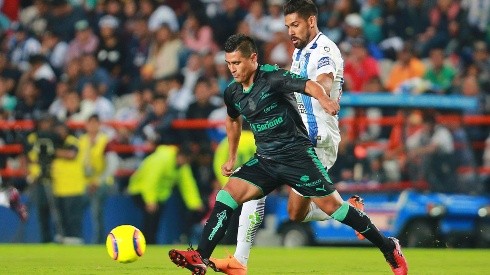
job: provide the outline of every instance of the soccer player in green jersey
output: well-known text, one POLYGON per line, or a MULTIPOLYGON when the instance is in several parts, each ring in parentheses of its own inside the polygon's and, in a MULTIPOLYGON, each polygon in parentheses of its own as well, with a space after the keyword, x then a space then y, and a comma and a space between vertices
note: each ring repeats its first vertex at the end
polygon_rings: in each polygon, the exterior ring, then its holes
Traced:
POLYGON ((309 95, 317 99, 324 110, 331 115, 336 115, 339 109, 338 102, 330 99, 320 84, 271 65, 258 65, 257 60, 257 49, 253 40, 248 36, 237 34, 229 37, 225 44, 225 59, 234 80, 223 93, 228 115, 226 121, 227 136, 229 143, 229 158, 222 167, 222 174, 230 177, 227 184, 218 192, 215 205, 203 231, 197 250, 190 249, 186 251, 173 249, 169 251, 169 257, 177 265, 191 270, 193 274, 206 274, 208 264, 213 269, 213 264, 209 259, 218 242, 223 238, 232 214, 239 205, 247 201, 265 196, 278 187, 287 184, 306 197, 310 197, 319 208, 334 219, 351 227, 360 232, 381 250, 391 265, 395 265, 398 270, 395 274, 406 274, 406 263, 396 239, 384 237, 364 212, 358 210, 343 200, 333 186, 328 174, 316 154, 296 105, 295 92, 309 95), (255 137, 257 150, 253 158, 237 169, 233 171, 243 120, 249 124, 255 137))

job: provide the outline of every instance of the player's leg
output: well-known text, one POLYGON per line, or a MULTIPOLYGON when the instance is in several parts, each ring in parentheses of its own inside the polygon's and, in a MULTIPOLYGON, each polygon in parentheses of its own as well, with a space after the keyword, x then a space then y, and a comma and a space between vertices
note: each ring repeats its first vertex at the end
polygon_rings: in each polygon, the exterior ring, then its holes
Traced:
POLYGON ((395 274, 407 274, 407 266, 396 239, 386 237, 379 231, 366 214, 344 201, 332 185, 327 172, 317 157, 314 151, 311 147, 307 151, 305 156, 298 155, 298 159, 289 163, 286 169, 281 170, 284 180, 304 196, 311 197, 312 201, 324 212, 329 215, 334 219, 351 227, 359 232, 381 250, 392 268, 395 274))
POLYGON ((379 248, 395 274, 407 274, 408 269, 405 258, 404 258, 397 240, 393 238, 389 238, 383 235, 372 222, 367 214, 355 208, 347 202, 344 202, 338 192, 334 191, 328 196, 312 198, 313 201, 326 213, 332 216, 332 218, 351 227, 357 231, 379 248))
POLYGON ((252 199, 261 195, 262 191, 257 187, 239 178, 231 178, 223 189, 219 191, 216 197, 216 202, 210 216, 205 225, 197 250, 190 250, 186 251, 172 250, 169 252, 169 256, 174 263, 179 266, 184 267, 190 270, 195 274, 205 274, 207 265, 209 264, 209 258, 219 242, 225 235, 231 216, 237 207, 244 202, 252 199))
POLYGON ((197 250, 191 249, 187 251, 171 250, 169 253, 170 258, 176 265, 185 267, 193 272, 193 274, 205 274, 207 265, 215 269, 214 264, 208 260, 216 246, 223 237, 227 229, 229 222, 231 216, 237 207, 247 201, 261 197, 267 194, 279 186, 277 178, 270 174, 270 171, 276 171, 275 166, 275 162, 256 156, 240 168, 236 170, 223 189, 219 191, 216 197, 216 202, 210 216, 205 225, 197 250))
POLYGON ((243 204, 239 220, 239 224, 237 236, 237 244, 235 252, 233 256, 230 256, 224 259, 211 258, 211 260, 219 271, 228 274, 246 274, 248 261, 251 249, 258 229, 263 220, 264 216, 265 201, 266 197, 260 198, 262 199, 248 201, 243 204))

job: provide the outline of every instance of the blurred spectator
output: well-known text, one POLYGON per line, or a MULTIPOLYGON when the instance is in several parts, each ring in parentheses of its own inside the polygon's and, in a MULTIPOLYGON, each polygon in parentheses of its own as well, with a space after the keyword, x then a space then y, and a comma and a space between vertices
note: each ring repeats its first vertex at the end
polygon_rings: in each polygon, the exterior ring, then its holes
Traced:
POLYGON ((264 53, 263 55, 264 59, 264 63, 272 64, 276 64, 280 67, 286 68, 290 65, 292 53, 294 52, 294 47, 289 38, 288 34, 283 32, 275 32, 271 40, 264 45, 264 53))
POLYGON ((169 82, 170 87, 168 99, 168 103, 170 107, 176 110, 181 113, 185 113, 187 110, 189 105, 194 99, 193 90, 188 88, 184 86, 185 79, 184 75, 180 74, 175 75, 170 77, 169 82))
MULTIPOLYGON (((282 7, 285 3, 285 0, 268 0, 266 1, 268 8, 268 12, 266 16, 267 20, 268 30, 270 36, 277 32, 286 32, 287 30, 284 24, 284 16, 282 11, 282 7)), ((270 38, 266 40, 266 41, 270 41, 270 38)))
POLYGON ((22 73, 18 70, 12 67, 9 61, 7 54, 3 52, 0 52, 0 75, 4 78, 5 82, 4 85, 6 85, 7 92, 13 95, 15 92, 17 81, 20 77, 22 73))
POLYGON ((163 142, 157 146, 155 151, 145 158, 134 174, 130 178, 128 188, 128 192, 132 197, 137 206, 143 210, 143 226, 142 231, 148 244, 155 244, 157 241, 157 235, 161 214, 165 209, 167 200, 169 199, 176 184, 188 209, 192 211, 203 211, 203 204, 198 189, 196 181, 194 177, 186 155, 181 152, 177 146, 163 142))
POLYGON ((47 17, 47 30, 60 34, 60 39, 66 42, 70 41, 74 38, 75 34, 75 30, 80 28, 79 22, 84 22, 80 20, 86 19, 86 14, 82 8, 70 5, 66 0, 50 0, 49 3, 49 13, 47 17))
MULTIPOLYGON (((255 0, 251 3, 248 15, 247 14, 244 20, 248 25, 251 31, 251 36, 257 41, 265 42, 271 39, 274 32, 270 30, 269 21, 265 14, 263 9, 263 5, 262 1, 255 0)), ((268 1, 269 3, 275 1, 268 1)))
POLYGON ((8 86, 7 81, 4 77, 0 76, 0 108, 3 112, 1 113, 6 112, 8 115, 7 119, 13 112, 17 104, 17 97, 13 96, 8 93, 8 86))
POLYGON ((61 81, 57 83, 56 88, 56 96, 54 100, 50 106, 49 105, 48 113, 54 115, 59 112, 63 109, 64 103, 63 103, 70 89, 69 85, 65 81, 61 81))
POLYGON ((126 65, 127 49, 122 41, 121 41, 117 32, 120 24, 118 19, 111 15, 105 15, 100 19, 98 24, 100 29, 100 41, 97 49, 95 52, 99 66, 107 71, 112 77, 114 81, 119 79, 126 74, 126 65))
POLYGON ((458 171, 457 178, 457 192, 478 194, 479 192, 483 191, 476 169, 477 165, 471 142, 464 127, 463 118, 460 114, 455 114, 450 116, 451 120, 447 127, 451 132, 454 140, 455 160, 455 167, 458 171), (461 168, 463 170, 459 172, 461 168))
POLYGON ((218 85, 220 93, 221 96, 222 94, 228 85, 232 80, 232 78, 227 66, 225 59, 225 56, 224 51, 222 51, 215 54, 214 60, 217 76, 218 85))
POLYGON ((85 206, 84 199, 86 184, 83 169, 83 160, 82 156, 79 152, 79 142, 77 138, 70 134, 68 127, 64 124, 60 123, 55 126, 56 133, 61 141, 59 145, 56 147, 55 154, 51 168, 52 185, 54 198, 60 215, 64 236, 63 243, 68 244, 83 244, 83 217, 85 206))
POLYGON ((70 62, 73 59, 81 57, 88 54, 94 54, 97 48, 99 43, 99 39, 93 32, 87 20, 81 20, 75 23, 75 28, 76 32, 74 40, 69 40, 69 46, 66 58, 66 62, 70 62))
POLYGON ((406 140, 408 159, 409 163, 413 165, 413 175, 417 177, 415 180, 423 178, 427 180, 431 191, 438 192, 453 192, 457 189, 456 161, 454 152, 454 141, 451 132, 444 126, 436 122, 435 114, 430 112, 426 112, 423 118, 423 128, 415 135, 413 135, 406 140))
POLYGON ((190 90, 194 90, 196 83, 198 80, 203 74, 202 62, 202 58, 200 54, 194 53, 192 53, 188 58, 184 68, 182 68, 181 73, 183 74, 184 78, 184 82, 183 84, 184 88, 190 90))
POLYGON ((434 48, 430 50, 430 64, 423 78, 424 79, 430 82, 429 92, 440 94, 449 94, 452 86, 453 81, 456 75, 456 70, 451 66, 445 62, 445 56, 444 51, 440 48, 434 48))
POLYGON ((395 92, 399 90, 401 84, 406 81, 410 80, 414 78, 420 78, 424 75, 425 71, 425 67, 421 60, 415 56, 413 51, 413 47, 411 43, 406 42, 403 47, 403 48, 397 55, 397 59, 395 63, 390 72, 385 85, 388 90, 392 92, 395 92))
POLYGON ((159 141, 164 141, 169 144, 179 144, 182 138, 179 131, 172 128, 172 123, 178 116, 177 112, 169 107, 167 102, 167 98, 161 95, 154 97, 151 103, 152 108, 148 111, 142 120, 138 124, 136 128, 135 135, 145 141, 154 143, 159 141))
POLYGON ((476 1, 472 0, 462 0, 461 3, 462 7, 467 11, 467 20, 470 27, 472 31, 473 36, 480 40, 488 38, 488 28, 490 24, 490 0, 480 0, 476 1))
POLYGON ((93 83, 99 95, 101 95, 107 98, 111 98, 114 94, 113 85, 112 79, 107 71, 99 66, 96 57, 90 54, 86 54, 81 57, 80 68, 82 73, 77 84, 77 91, 81 93, 82 90, 86 83, 90 82, 93 83))
POLYGON ((380 42, 382 39, 382 26, 383 22, 382 13, 382 8, 379 0, 367 0, 361 10, 360 14, 362 18, 364 23, 363 28, 363 32, 367 41, 369 42, 376 43, 380 42))
POLYGON ((7 46, 9 59, 12 66, 22 71, 26 71, 29 67, 29 56, 39 53, 41 49, 41 45, 38 40, 30 36, 28 30, 23 26, 17 23, 12 27, 13 33, 8 42, 7 46))
POLYGON ((362 92, 365 86, 370 79, 380 77, 380 72, 377 60, 370 56, 367 50, 365 42, 363 38, 359 38, 351 40, 351 45, 352 47, 350 53, 345 61, 344 76, 345 82, 345 86, 347 91, 356 92, 362 92))
POLYGON ((133 122, 139 121, 143 118, 146 112, 148 107, 146 103, 144 102, 143 97, 143 93, 139 91, 135 91, 119 98, 119 100, 124 102, 116 108, 116 112, 113 120, 122 121, 135 121, 133 122))
POLYGON ((91 115, 88 119, 85 126, 86 133, 80 136, 79 147, 79 152, 83 159, 84 170, 87 183, 87 194, 89 198, 91 211, 93 234, 92 243, 102 243, 105 241, 106 233, 104 229, 104 205, 107 198, 114 190, 114 175, 118 166, 118 158, 116 153, 110 150, 109 144, 110 140, 109 136, 102 131, 100 119, 97 115, 91 115))
MULTIPOLYGON (((34 81, 39 93, 39 105, 42 110, 47 110, 49 106, 53 101, 55 97, 56 77, 55 73, 47 62, 45 57, 40 54, 37 54, 30 56, 29 61, 30 66, 28 70, 22 75, 19 81, 19 85, 21 85, 28 79, 34 81)), ((21 91, 17 90, 18 95, 21 91)))
POLYGON ((74 88, 78 88, 80 79, 82 75, 81 68, 81 58, 76 58, 67 62, 67 63, 63 72, 63 73, 60 78, 63 82, 66 82, 69 87, 74 88))
MULTIPOLYGON (((213 102, 212 97, 216 95, 216 91, 213 90, 210 80, 201 78, 197 82, 194 91, 194 95, 195 101, 189 105, 186 115, 186 119, 207 119, 212 111, 218 108, 220 106, 213 102)), ((197 154, 203 146, 209 146, 210 142, 210 139, 207 134, 206 130, 188 130, 187 137, 188 140, 191 144, 191 154, 197 154)))
POLYGON ((63 70, 66 63, 66 58, 68 50, 68 44, 64 41, 60 40, 59 34, 51 32, 45 32, 41 39, 41 48, 40 53, 44 55, 56 74, 56 76, 60 76, 63 70))
POLYGON ((461 8, 459 1, 447 0, 437 0, 437 5, 430 10, 429 15, 430 24, 426 30, 421 35, 417 41, 417 47, 422 57, 426 57, 431 49, 437 47, 444 47, 449 41, 449 37, 451 22, 455 22, 464 29, 464 14, 461 8))
POLYGON ((55 154, 55 150, 59 143, 59 138, 54 130, 55 122, 55 118, 48 116, 44 116, 35 121, 35 129, 27 135, 25 140, 23 141, 24 155, 27 165, 27 174, 26 178, 31 190, 31 195, 38 212, 38 220, 40 232, 40 241, 43 243, 48 243, 53 241, 51 223, 52 219, 55 226, 54 230, 58 237, 62 237, 63 231, 59 218, 59 213, 54 201, 52 186, 51 167, 55 154))
POLYGON ((39 117, 43 111, 43 110, 40 98, 40 92, 38 87, 34 81, 30 79, 28 79, 20 85, 20 93, 18 96, 18 101, 16 106, 14 110, 14 118, 19 120, 26 119, 35 119, 39 117))
POLYGON ((477 67, 478 71, 478 81, 482 88, 486 91, 490 91, 490 55, 488 49, 488 44, 483 41, 478 41, 474 43, 473 50, 473 64, 477 67))
POLYGON ((210 26, 205 20, 204 16, 196 11, 189 14, 183 24, 181 32, 183 42, 186 47, 192 51, 199 53, 216 52, 217 48, 214 42, 213 37, 213 30, 210 26))
POLYGON ((21 10, 20 15, 19 22, 34 33, 34 34, 39 35, 43 34, 46 30, 47 26, 47 22, 46 18, 49 13, 49 5, 48 1, 44 0, 34 0, 32 6, 29 6, 21 10))
POLYGON ((129 91, 141 88, 137 85, 142 82, 140 72, 145 64, 149 54, 149 50, 151 41, 151 33, 149 32, 145 18, 141 17, 137 17, 134 19, 132 33, 131 31, 128 46, 128 74, 129 80, 123 79, 123 84, 128 86, 127 89, 129 91))
POLYGON ((179 54, 181 51, 183 45, 181 40, 175 36, 175 33, 171 30, 170 26, 164 23, 155 30, 154 39, 151 43, 147 63, 153 72, 154 79, 165 77, 177 73, 179 66, 179 54))
POLYGON ((81 99, 79 94, 74 90, 68 89, 62 99, 60 107, 53 110, 49 112, 54 116, 60 121, 63 121, 81 122, 85 121, 92 113, 90 109, 90 113, 82 113, 80 106, 81 99))
POLYGON ((329 170, 329 174, 333 182, 343 182, 348 184, 357 181, 361 181, 363 178, 363 174, 368 168, 368 164, 365 159, 367 155, 365 150, 357 145, 355 140, 350 137, 348 132, 343 129, 340 131, 341 135, 341 142, 339 143, 339 147, 338 156, 334 166, 329 170))
POLYGON ((173 34, 179 31, 179 25, 176 14, 173 9, 166 5, 161 5, 154 10, 148 20, 148 27, 150 31, 158 31, 162 25, 167 25, 169 29, 173 34))
MULTIPOLYGON (((215 16, 211 24, 214 31, 214 37, 216 42, 220 48, 223 47, 224 43, 229 36, 235 33, 237 29, 240 22, 244 19, 248 12, 239 6, 238 0, 221 0, 221 9, 219 13, 215 16)), ((284 24, 284 22, 281 23, 284 24)))
POLYGON ((97 114, 98 118, 102 121, 106 121, 112 119, 115 112, 115 108, 112 102, 108 99, 100 94, 100 93, 97 89, 96 84, 92 82, 88 82, 83 86, 82 93, 82 100, 80 106, 82 113, 93 114, 97 114))
POLYGON ((360 38, 364 38, 363 28, 364 22, 363 18, 357 13, 350 13, 352 14, 348 14, 345 18, 344 25, 344 35, 341 43, 344 42, 351 44, 352 40, 360 38))

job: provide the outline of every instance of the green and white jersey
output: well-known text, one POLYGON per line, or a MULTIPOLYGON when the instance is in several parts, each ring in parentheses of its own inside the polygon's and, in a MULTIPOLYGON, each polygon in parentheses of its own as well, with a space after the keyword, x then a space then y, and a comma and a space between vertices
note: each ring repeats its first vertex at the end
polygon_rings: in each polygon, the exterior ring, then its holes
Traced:
POLYGON ((297 150, 305 151, 306 146, 311 148, 312 144, 308 137, 308 133, 304 124, 298 111, 294 93, 304 93, 306 83, 307 79, 275 66, 269 65, 261 65, 256 72, 253 84, 248 90, 244 90, 241 84, 234 82, 230 83, 224 93, 224 100, 227 107, 227 112, 230 117, 235 118, 242 115, 246 122, 250 124, 251 129, 254 134, 257 148, 257 153, 262 157, 274 159, 285 159, 294 155, 297 150))

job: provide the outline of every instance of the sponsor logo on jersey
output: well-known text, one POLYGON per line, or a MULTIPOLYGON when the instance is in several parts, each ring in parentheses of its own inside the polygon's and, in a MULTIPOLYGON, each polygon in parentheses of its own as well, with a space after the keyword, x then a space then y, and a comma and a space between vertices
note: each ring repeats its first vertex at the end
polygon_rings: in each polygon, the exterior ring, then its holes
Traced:
POLYGON ((264 113, 268 113, 269 112, 278 106, 276 102, 273 103, 265 108, 264 111, 264 113))
POLYGON ((251 124, 251 127, 254 132, 260 132, 274 128, 279 125, 283 123, 283 121, 284 121, 282 117, 276 117, 264 123, 257 123, 251 124))
POLYGON ((259 102, 266 98, 270 96, 271 94, 267 92, 262 92, 259 98, 259 102))
POLYGON ((307 175, 303 175, 302 177, 301 175, 300 181, 305 182, 307 182, 309 180, 309 176, 307 175))

